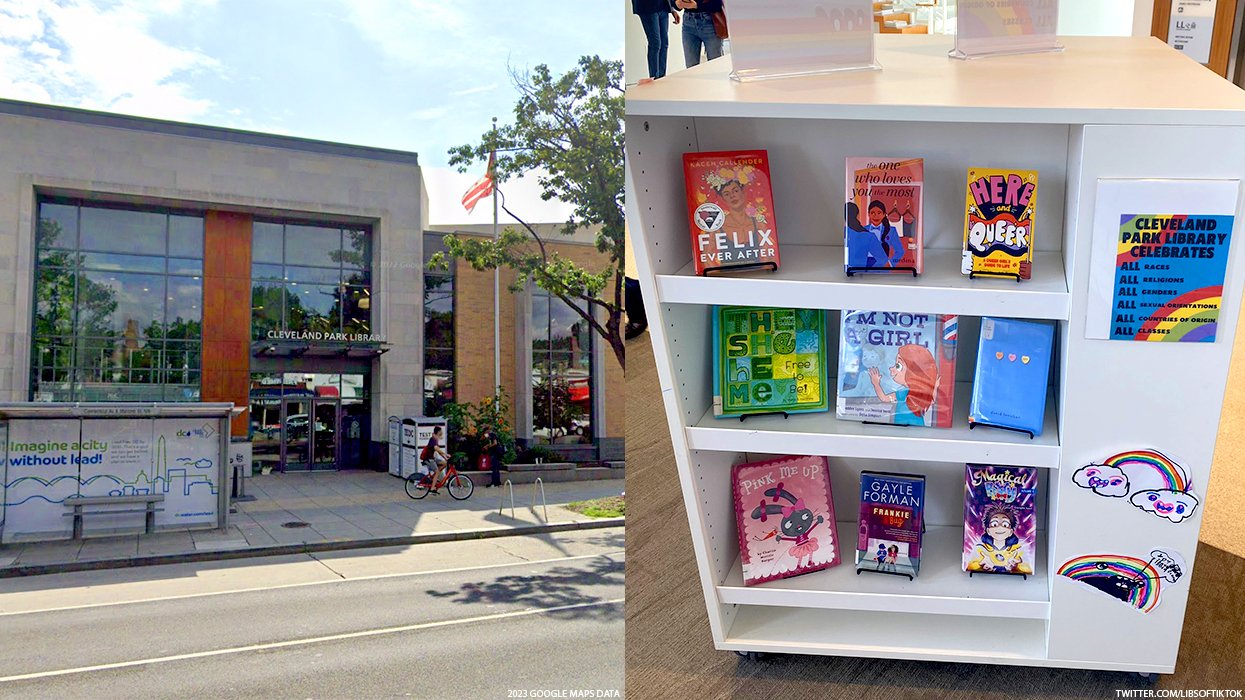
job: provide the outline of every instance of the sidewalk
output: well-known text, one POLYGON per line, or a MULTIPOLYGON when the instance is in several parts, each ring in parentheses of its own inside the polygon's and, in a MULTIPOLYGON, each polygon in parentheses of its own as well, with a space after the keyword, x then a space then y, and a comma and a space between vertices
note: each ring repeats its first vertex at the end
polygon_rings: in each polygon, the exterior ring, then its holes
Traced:
POLYGON ((546 484, 547 522, 536 490, 533 509, 533 485, 515 486, 513 518, 506 489, 477 487, 469 500, 455 501, 444 492, 413 501, 405 494, 402 480, 384 473, 369 471, 338 472, 271 474, 248 479, 245 492, 256 499, 234 502, 227 530, 172 531, 36 543, 19 543, 0 546, 0 578, 63 571, 352 548, 363 546, 382 546, 622 525, 622 519, 594 519, 566 510, 567 503, 620 494, 624 489, 623 479, 546 484), (502 514, 497 511, 504 499, 502 514))

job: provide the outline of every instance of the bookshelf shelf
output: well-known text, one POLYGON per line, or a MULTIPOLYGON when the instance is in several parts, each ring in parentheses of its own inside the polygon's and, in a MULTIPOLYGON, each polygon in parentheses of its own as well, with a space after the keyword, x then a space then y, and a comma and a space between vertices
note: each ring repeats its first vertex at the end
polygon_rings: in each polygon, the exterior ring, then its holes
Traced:
MULTIPOLYGON (((963 527, 935 526, 927 529, 922 544, 922 562, 919 576, 913 581, 901 577, 863 573, 857 575, 849 560, 855 553, 849 548, 843 552, 844 564, 811 574, 749 586, 743 584, 741 562, 737 560, 716 590, 723 603, 788 607, 1009 618, 1044 620, 1049 617, 1049 575, 1044 556, 1040 555, 1035 574, 1026 581, 1020 577, 979 575, 970 578, 961 569, 963 527)), ((854 547, 856 521, 839 521, 836 533, 847 548, 854 547)))
POLYGON ((661 298, 668 303, 785 306, 831 309, 869 309, 893 311, 953 313, 962 315, 1067 320, 1070 306, 1062 258, 1058 253, 1038 253, 1033 264, 1035 278, 1022 283, 1001 279, 970 279, 959 272, 960 256, 955 250, 932 250, 925 253, 925 272, 918 278, 902 274, 861 273, 849 278, 843 271, 844 251, 843 246, 785 245, 781 247, 782 267, 777 273, 755 272, 705 277, 694 276, 691 262, 673 275, 658 275, 656 281, 661 298))
MULTIPOLYGON (((1060 454, 1056 411, 1053 393, 1048 399, 1043 434, 1034 439, 1007 431, 981 427, 970 430, 967 423, 967 408, 971 394, 971 383, 959 382, 956 386, 956 410, 952 427, 945 429, 874 425, 835 419, 834 412, 795 414, 785 419, 781 416, 756 416, 741 422, 736 418, 716 418, 710 407, 697 422, 686 428, 688 446, 692 449, 780 454, 789 453, 876 459, 914 459, 937 461, 1035 466, 1058 470, 1060 454)), ((837 385, 833 376, 829 385, 837 385)))
MULTIPOLYGON (((1162 604, 1147 614, 1056 572, 1063 563, 1092 552, 1143 558, 1157 546, 1179 552, 1192 571, 1205 498, 1195 515, 1171 526, 1121 499, 1101 498, 1071 482, 1076 469, 1131 449, 1155 449, 1181 457, 1193 485, 1209 484, 1226 378, 1245 286, 1245 242, 1237 241, 1229 253, 1215 343, 1116 342, 1086 338, 1098 181, 1106 179, 1245 180, 1245 93, 1153 38, 1061 37, 1065 52, 969 61, 949 60, 950 36, 876 36, 880 71, 743 83, 729 81, 729 56, 627 91, 627 215, 682 492, 714 644, 718 649, 1026 665, 1160 673, 1174 671, 1189 582, 1163 583, 1162 604), (909 428, 840 421, 829 413, 719 420, 712 415, 712 305, 782 306, 829 310, 827 371, 837 373, 837 311, 845 309, 960 314, 953 428, 909 428), (927 539, 917 580, 854 573, 855 522, 838 524, 844 563, 830 570, 750 587, 743 586, 730 465, 783 454, 828 456, 838 517, 845 517, 862 469, 926 473, 927 539), (692 275, 682 153, 764 148, 768 152, 782 267, 775 273, 746 273, 703 278, 692 275), (925 273, 920 277, 843 274, 844 160, 851 156, 924 158, 925 273), (1029 580, 971 578, 960 570, 963 491, 949 479, 965 462, 1039 467, 1038 570, 1029 580), (967 417, 981 316, 1046 320, 1056 331, 1044 431, 1037 439, 992 429, 967 429, 967 417), (970 167, 1016 167, 1041 172, 1032 281, 969 280, 959 274, 966 170, 970 167), (1099 644, 1087 628, 1111 630, 1112 644, 1099 644)), ((629 410, 650 410, 657 397, 630 396, 629 410)), ((1237 237, 1245 214, 1238 206, 1237 237)))

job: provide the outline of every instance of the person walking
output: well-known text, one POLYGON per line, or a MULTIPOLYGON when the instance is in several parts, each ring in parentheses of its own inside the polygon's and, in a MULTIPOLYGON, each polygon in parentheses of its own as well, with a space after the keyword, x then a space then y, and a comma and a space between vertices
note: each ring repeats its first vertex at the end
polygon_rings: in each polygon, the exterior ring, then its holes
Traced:
POLYGON ((491 480, 488 486, 489 488, 501 486, 501 480, 500 473, 505 450, 495 430, 489 426, 483 436, 483 451, 489 458, 491 473, 491 480))
POLYGON ((684 10, 682 35, 685 63, 688 68, 700 64, 702 45, 708 61, 723 56, 723 39, 717 35, 713 20, 714 13, 723 11, 723 0, 675 0, 676 8, 684 10))
POLYGON ((680 16, 674 4, 674 0, 632 0, 633 13, 639 17, 647 39, 647 60, 649 77, 653 79, 664 77, 666 73, 669 38, 668 33, 670 17, 673 14, 673 22, 677 25, 680 21, 680 16))

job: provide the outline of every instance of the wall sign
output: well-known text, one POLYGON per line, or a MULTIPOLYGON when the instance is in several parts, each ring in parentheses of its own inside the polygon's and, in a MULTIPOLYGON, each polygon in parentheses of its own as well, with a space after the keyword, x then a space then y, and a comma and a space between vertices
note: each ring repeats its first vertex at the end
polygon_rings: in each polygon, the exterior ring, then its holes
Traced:
POLYGON ((1056 40, 1058 13, 1058 0, 958 0, 957 14, 956 47, 951 53, 952 57, 965 59, 999 55, 1063 50, 1056 40))
POLYGON ((1163 342, 1215 342, 1239 189, 1239 180, 1099 180, 1094 224, 1085 337, 1096 339, 1163 342))
POLYGON ((286 340, 320 342, 385 343, 384 335, 336 332, 289 331, 268 330, 265 337, 270 340, 286 340))
POLYGON ((1209 63, 1214 26, 1216 6, 1216 0, 1173 0, 1168 31, 1168 44, 1183 53, 1198 63, 1205 64, 1209 63))

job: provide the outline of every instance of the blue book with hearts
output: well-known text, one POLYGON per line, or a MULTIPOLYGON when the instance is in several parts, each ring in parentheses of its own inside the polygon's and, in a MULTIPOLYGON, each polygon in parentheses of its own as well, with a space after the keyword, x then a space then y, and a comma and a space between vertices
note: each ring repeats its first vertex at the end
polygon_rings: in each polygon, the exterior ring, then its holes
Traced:
POLYGON ((1054 327, 1050 323, 983 317, 969 415, 969 425, 986 425, 1028 432, 1036 437, 1042 432, 1053 341, 1054 327))

